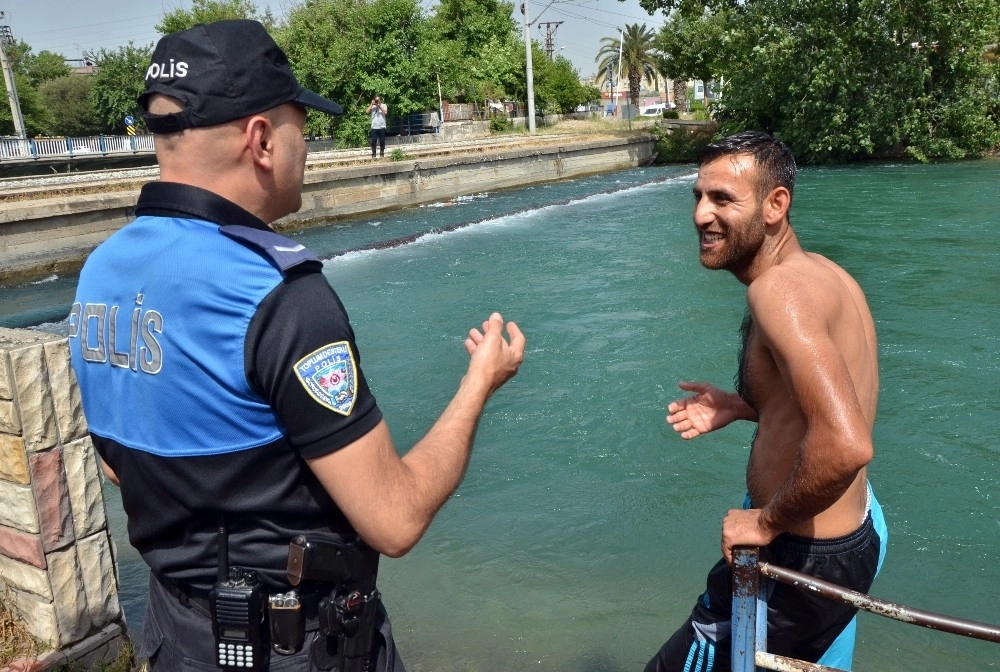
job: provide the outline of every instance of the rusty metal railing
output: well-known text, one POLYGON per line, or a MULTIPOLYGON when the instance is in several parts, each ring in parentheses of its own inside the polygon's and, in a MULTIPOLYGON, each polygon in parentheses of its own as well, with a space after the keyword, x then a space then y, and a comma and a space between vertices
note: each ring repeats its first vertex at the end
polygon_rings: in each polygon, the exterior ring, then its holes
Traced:
POLYGON ((760 562, 757 547, 737 547, 733 554, 732 672, 753 672, 760 669, 782 672, 835 672, 835 668, 766 653, 767 625, 767 602, 760 577, 764 576, 801 590, 809 591, 831 600, 841 602, 874 614, 918 626, 1000 644, 1000 626, 956 618, 888 602, 791 570, 760 562))

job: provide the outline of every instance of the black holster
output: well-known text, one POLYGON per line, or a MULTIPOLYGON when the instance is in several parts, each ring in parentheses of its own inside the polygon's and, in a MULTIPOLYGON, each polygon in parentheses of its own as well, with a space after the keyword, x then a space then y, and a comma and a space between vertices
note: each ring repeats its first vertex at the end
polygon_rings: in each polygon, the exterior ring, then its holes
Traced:
POLYGON ((317 643, 313 650, 313 659, 318 668, 326 670, 336 667, 337 672, 371 672, 374 666, 374 653, 380 598, 376 585, 379 554, 361 541, 345 542, 299 536, 290 543, 288 575, 289 582, 296 587, 303 582, 315 582, 325 596, 320 600, 318 609, 319 631, 326 641, 317 643))

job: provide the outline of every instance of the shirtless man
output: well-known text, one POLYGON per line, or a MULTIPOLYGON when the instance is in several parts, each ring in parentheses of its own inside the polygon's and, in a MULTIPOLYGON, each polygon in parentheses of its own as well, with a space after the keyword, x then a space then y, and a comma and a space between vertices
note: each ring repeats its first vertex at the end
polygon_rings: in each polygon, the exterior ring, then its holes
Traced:
MULTIPOLYGON (((700 241, 700 262, 707 268, 728 270, 747 287, 747 310, 741 330, 743 344, 735 394, 701 382, 680 382, 679 387, 694 395, 669 404, 667 420, 684 439, 691 439, 740 419, 758 422, 747 469, 748 496, 743 508, 730 510, 722 522, 722 558, 709 574, 706 592, 699 598, 691 616, 647 665, 646 672, 730 670, 731 564, 734 546, 760 546, 763 559, 862 592, 868 591, 882 563, 887 536, 883 515, 866 480, 866 466, 873 457, 872 433, 879 387, 875 328, 862 290, 848 273, 828 259, 802 249, 788 219, 797 167, 786 145, 761 132, 743 132, 708 146, 700 156, 693 217, 700 241)), ((769 581, 767 651, 849 670, 851 666, 857 610, 769 581)))

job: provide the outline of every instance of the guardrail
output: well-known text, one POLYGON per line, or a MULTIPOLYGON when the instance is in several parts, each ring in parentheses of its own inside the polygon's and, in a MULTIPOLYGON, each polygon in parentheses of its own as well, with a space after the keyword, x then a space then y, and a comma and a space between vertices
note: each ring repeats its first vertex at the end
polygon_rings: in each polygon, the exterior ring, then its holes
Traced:
MULTIPOLYGON (((23 138, 9 137, 0 137, 0 161, 15 161, 22 162, 45 158, 78 157, 92 155, 109 155, 154 153, 153 134, 142 134, 133 136, 122 136, 104 135, 84 137, 23 138)), ((404 116, 392 115, 387 118, 387 136, 409 136, 438 132, 440 125, 438 112, 408 114, 404 116)))
POLYGON ((22 161, 35 159, 95 155, 154 153, 153 138, 151 134, 132 136, 112 136, 106 135, 81 137, 31 138, 0 138, 0 161, 8 161, 15 160, 22 161))
POLYGON ((405 136, 433 133, 437 132, 440 126, 440 120, 437 112, 430 113, 413 113, 405 116, 391 115, 387 117, 387 123, 386 134, 390 136, 398 135, 405 136))
POLYGON ((844 603, 874 614, 907 623, 971 638, 1000 643, 1000 626, 961 619, 887 602, 798 572, 759 561, 759 549, 755 547, 736 547, 733 554, 732 647, 732 672, 754 672, 757 668, 779 672, 839 672, 836 668, 766 653, 767 625, 767 608, 766 595, 760 576, 766 577, 804 591, 809 591, 827 599, 844 603))

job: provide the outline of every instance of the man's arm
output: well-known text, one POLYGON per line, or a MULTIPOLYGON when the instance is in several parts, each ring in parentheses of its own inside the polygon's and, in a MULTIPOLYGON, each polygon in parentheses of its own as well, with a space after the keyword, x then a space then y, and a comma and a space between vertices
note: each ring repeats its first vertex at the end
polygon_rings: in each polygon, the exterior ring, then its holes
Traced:
POLYGON ((308 461, 310 468, 365 541, 376 550, 392 557, 402 556, 418 542, 437 512, 458 486, 467 467, 479 418, 489 397, 516 373, 523 359, 525 339, 515 322, 508 323, 509 344, 503 337, 503 319, 495 312, 483 326, 483 331, 472 329, 465 345, 471 357, 469 367, 454 397, 427 434, 401 459, 396 452, 387 424, 383 421, 361 438, 335 452, 308 461))
POLYGON ((806 427, 791 473, 783 485, 762 510, 730 511, 723 524, 723 551, 728 560, 733 545, 766 545, 779 534, 820 514, 839 500, 874 455, 869 425, 859 402, 847 364, 829 332, 826 313, 819 298, 822 294, 798 277, 790 277, 787 271, 770 277, 763 277, 748 290, 748 302, 757 334, 771 354, 782 380, 801 411, 806 427))
POLYGON ((683 390, 696 393, 694 395, 670 403, 667 408, 669 414, 665 420, 685 439, 692 439, 698 436, 724 427, 736 420, 757 421, 757 412, 741 397, 735 393, 725 391, 708 383, 683 381, 677 384, 683 390))

